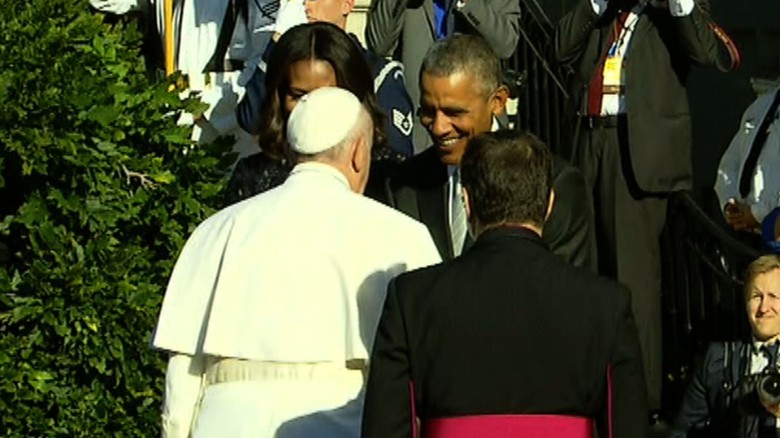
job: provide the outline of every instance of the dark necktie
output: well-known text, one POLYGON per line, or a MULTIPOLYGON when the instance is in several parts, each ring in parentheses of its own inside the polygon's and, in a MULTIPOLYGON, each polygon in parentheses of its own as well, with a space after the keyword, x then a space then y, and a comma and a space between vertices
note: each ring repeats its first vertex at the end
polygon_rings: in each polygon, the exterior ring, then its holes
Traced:
POLYGON ((743 198, 747 197, 750 191, 752 184, 753 176, 757 166, 757 161, 769 133, 769 128, 777 117, 777 110, 780 103, 780 91, 776 91, 772 102, 768 110, 757 131, 753 142, 740 174, 739 188, 740 194, 743 198))
POLYGON ((629 14, 628 10, 619 13, 612 25, 607 47, 607 52, 604 53, 597 65, 588 87, 587 94, 587 115, 592 116, 598 116, 601 114, 603 93, 603 75, 604 65, 609 51, 611 47, 617 40, 624 27, 625 22, 629 14))
POLYGON ((761 350, 768 360, 768 365, 766 366, 770 369, 774 369, 776 365, 777 356, 778 350, 778 345, 780 345, 777 342, 767 345, 766 344, 761 347, 761 350))

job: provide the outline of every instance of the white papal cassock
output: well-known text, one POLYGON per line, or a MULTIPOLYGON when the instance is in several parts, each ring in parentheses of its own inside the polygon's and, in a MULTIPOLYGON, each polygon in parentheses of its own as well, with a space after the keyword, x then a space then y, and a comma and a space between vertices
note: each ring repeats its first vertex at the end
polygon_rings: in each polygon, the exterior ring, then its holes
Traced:
POLYGON ((153 343, 154 347, 175 353, 169 364, 162 425, 167 436, 187 436, 192 418, 192 437, 358 437, 362 407, 363 369, 370 353, 388 282, 400 273, 439 262, 439 255, 425 226, 400 213, 351 191, 343 175, 330 166, 312 162, 297 165, 284 185, 221 211, 199 225, 184 247, 168 285, 153 343))

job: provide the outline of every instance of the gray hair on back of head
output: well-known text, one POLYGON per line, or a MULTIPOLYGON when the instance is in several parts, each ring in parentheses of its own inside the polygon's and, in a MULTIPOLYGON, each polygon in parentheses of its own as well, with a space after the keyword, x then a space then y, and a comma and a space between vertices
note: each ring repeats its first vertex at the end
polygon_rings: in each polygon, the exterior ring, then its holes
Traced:
POLYGON ((315 155, 315 157, 321 157, 332 160, 338 160, 344 158, 343 155, 347 150, 349 146, 359 138, 364 137, 365 141, 372 141, 373 121, 368 110, 364 104, 361 109, 355 124, 340 142, 332 147, 320 153, 315 155))
POLYGON ((476 83, 481 89, 482 94, 487 96, 494 92, 501 84, 501 69, 499 58, 482 37, 473 35, 458 34, 434 43, 425 56, 420 72, 420 79, 424 73, 438 77, 448 77, 457 73, 466 73, 472 76, 476 83))

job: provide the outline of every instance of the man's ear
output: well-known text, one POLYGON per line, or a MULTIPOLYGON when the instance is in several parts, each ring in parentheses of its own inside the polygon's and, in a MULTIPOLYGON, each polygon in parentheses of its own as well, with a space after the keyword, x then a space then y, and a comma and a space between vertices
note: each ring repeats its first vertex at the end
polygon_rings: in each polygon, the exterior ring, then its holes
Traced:
POLYGON ((467 219, 470 223, 472 214, 471 200, 468 192, 466 188, 465 187, 461 187, 463 202, 467 219))
POLYGON ((341 14, 346 17, 348 15, 352 12, 355 6, 355 0, 343 0, 342 6, 341 9, 341 14))
POLYGON ((509 97, 509 90, 506 85, 502 85, 498 87, 491 97, 490 100, 491 111, 494 116, 497 116, 505 112, 506 103, 509 97))
POLYGON ((365 136, 361 135, 350 145, 350 164, 352 169, 355 173, 359 173, 365 171, 364 166, 370 161, 370 157, 366 156, 371 153, 365 145, 366 141, 365 136))
POLYGON ((466 188, 462 187, 463 204, 465 211, 467 220, 468 230, 469 235, 473 238, 476 238, 481 231, 480 226, 477 219, 474 215, 474 211, 472 205, 472 200, 466 188))
POLYGON ((554 189, 551 189, 549 198, 548 202, 547 211, 545 217, 545 222, 548 220, 552 212, 554 206, 555 198, 555 193, 554 189))

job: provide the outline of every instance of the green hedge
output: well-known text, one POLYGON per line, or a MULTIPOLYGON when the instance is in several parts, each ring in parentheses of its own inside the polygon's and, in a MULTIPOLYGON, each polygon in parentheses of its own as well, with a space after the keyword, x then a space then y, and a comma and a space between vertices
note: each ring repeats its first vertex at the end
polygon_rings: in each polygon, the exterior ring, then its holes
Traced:
POLYGON ((225 146, 190 147, 188 129, 175 126, 176 113, 185 105, 162 84, 149 84, 139 50, 141 37, 131 20, 108 25, 101 14, 90 11, 86 0, 3 0, 0 15, 0 264, 0 435, 19 437, 42 436, 155 436, 159 434, 159 409, 164 373, 164 355, 148 347, 168 276, 179 251, 194 226, 214 211, 220 201, 226 157, 219 157, 225 146))

